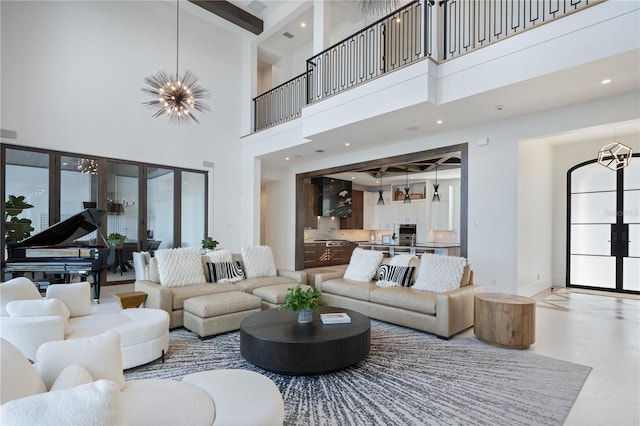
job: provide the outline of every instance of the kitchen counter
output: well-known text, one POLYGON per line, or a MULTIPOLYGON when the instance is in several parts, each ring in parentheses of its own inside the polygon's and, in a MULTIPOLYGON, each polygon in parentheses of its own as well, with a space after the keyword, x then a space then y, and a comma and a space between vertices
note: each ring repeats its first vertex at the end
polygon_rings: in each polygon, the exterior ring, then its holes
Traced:
POLYGON ((416 254, 431 253, 439 255, 458 256, 460 255, 460 243, 454 243, 432 242, 422 243, 418 243, 414 245, 404 245, 384 244, 378 241, 372 242, 363 242, 358 245, 364 249, 368 248, 372 250, 379 250, 392 256, 396 254, 416 254))

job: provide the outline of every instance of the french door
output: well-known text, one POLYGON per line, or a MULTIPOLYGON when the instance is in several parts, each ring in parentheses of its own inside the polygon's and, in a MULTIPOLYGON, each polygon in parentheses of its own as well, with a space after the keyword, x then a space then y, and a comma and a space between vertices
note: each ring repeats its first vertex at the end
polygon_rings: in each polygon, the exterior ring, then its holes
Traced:
POLYGON ((568 287, 587 288, 640 294, 640 158, 635 153, 628 167, 615 171, 602 166, 593 160, 577 165, 567 172, 567 270, 566 283, 568 287))

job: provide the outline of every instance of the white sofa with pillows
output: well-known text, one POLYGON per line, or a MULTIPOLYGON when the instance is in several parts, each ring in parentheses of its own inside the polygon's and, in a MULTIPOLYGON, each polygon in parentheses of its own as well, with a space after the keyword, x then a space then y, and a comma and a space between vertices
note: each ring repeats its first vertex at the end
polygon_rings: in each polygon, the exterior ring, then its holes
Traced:
POLYGON ((282 425, 284 416, 284 404, 282 396, 275 383, 265 376, 252 371, 229 369, 204 371, 187 375, 181 381, 157 379, 125 381, 121 361, 119 334, 112 332, 107 332, 92 337, 44 343, 37 351, 34 365, 10 342, 0 338, 1 369, 0 418, 3 425, 197 425, 282 425))
POLYGON ((399 255, 384 259, 381 252, 356 248, 345 272, 317 274, 315 284, 322 294, 322 300, 329 305, 354 310, 373 318, 432 333, 446 339, 472 326, 474 322, 474 295, 482 291, 482 287, 473 283, 473 273, 465 258, 425 254, 420 258, 410 255, 399 255))
POLYGON ((92 304, 90 284, 86 282, 50 285, 47 289, 45 298, 41 297, 40 293, 32 281, 24 277, 19 277, 0 284, 0 336, 18 347, 23 354, 33 360, 39 347, 45 342, 81 338, 97 335, 107 331, 114 331, 119 334, 121 343, 122 365, 127 368, 145 364, 163 356, 169 346, 169 317, 166 312, 156 309, 127 309, 111 312, 98 312, 92 304))
POLYGON ((289 271, 276 268, 270 246, 243 247, 240 254, 234 254, 227 250, 216 250, 202 255, 199 248, 181 248, 156 250, 152 258, 148 253, 134 253, 134 267, 136 271, 135 290, 148 293, 144 306, 148 308, 162 309, 170 315, 170 329, 183 326, 184 302, 190 298, 226 292, 239 291, 253 294, 254 290, 267 286, 284 285, 294 286, 306 282, 306 273, 302 271, 289 271))

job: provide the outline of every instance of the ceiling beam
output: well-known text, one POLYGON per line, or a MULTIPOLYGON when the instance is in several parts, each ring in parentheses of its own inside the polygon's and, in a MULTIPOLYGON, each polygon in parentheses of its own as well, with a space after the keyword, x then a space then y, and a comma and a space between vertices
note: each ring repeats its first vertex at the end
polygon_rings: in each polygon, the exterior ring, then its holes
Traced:
POLYGON ((254 34, 258 35, 263 32, 263 21, 240 8, 227 1, 219 0, 188 0, 192 3, 199 6, 208 11, 254 34))

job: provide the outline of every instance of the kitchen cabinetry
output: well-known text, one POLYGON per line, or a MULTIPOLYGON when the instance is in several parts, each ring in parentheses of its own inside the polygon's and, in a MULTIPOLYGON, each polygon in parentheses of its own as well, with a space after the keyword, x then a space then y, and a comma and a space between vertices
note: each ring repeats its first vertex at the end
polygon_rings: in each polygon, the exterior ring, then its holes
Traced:
POLYGON ((352 190, 352 213, 350 217, 344 218, 340 218, 340 229, 363 229, 363 212, 364 196, 363 191, 357 190, 352 190))
POLYGON ((304 268, 309 268, 316 267, 318 262, 318 249, 319 243, 304 243, 304 268))
POLYGON ((304 224, 305 228, 317 229, 318 225, 318 202, 319 190, 316 184, 308 183, 304 183, 304 191, 305 213, 305 219, 304 224))
POLYGON ((342 241, 335 243, 328 243, 323 242, 311 243, 304 243, 304 267, 307 268, 322 267, 327 266, 348 264, 350 260, 352 252, 358 244, 347 241, 342 241))

